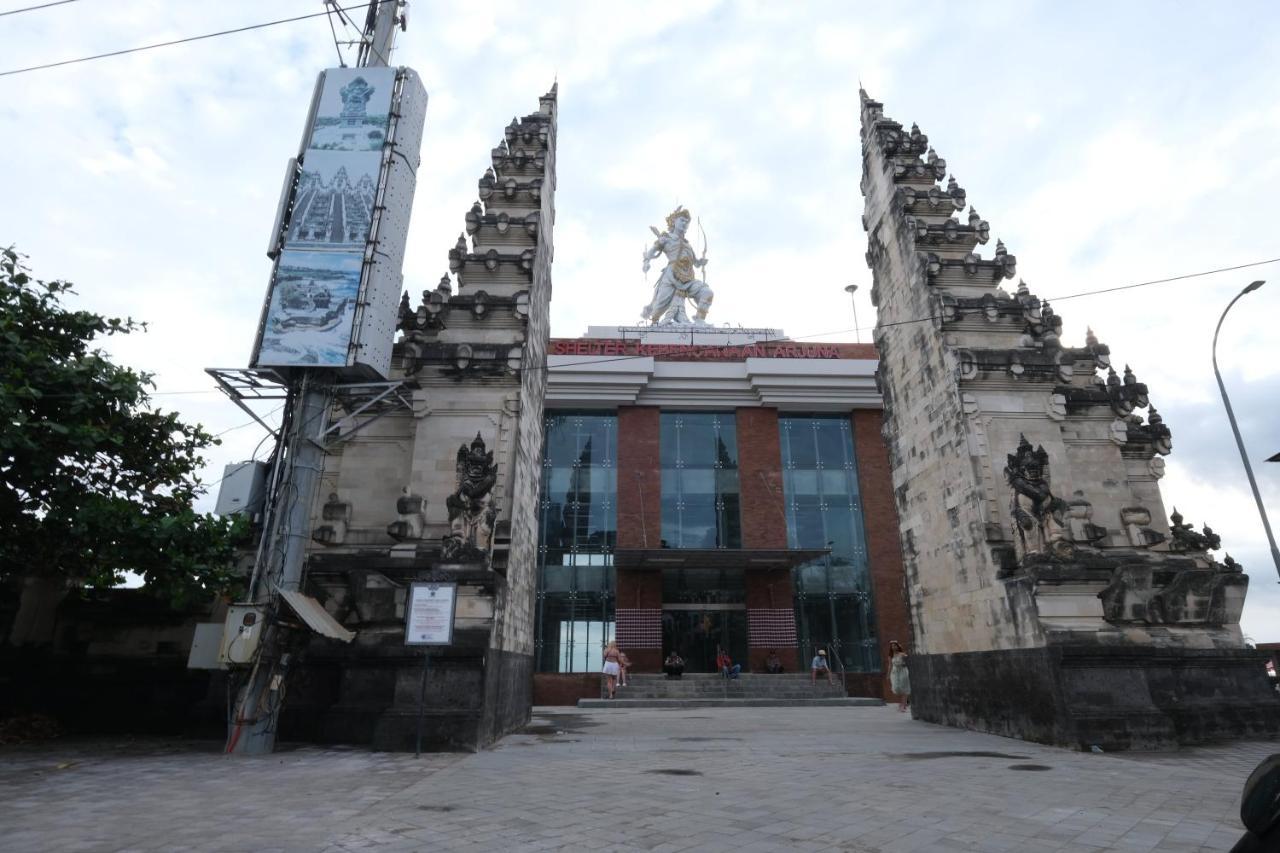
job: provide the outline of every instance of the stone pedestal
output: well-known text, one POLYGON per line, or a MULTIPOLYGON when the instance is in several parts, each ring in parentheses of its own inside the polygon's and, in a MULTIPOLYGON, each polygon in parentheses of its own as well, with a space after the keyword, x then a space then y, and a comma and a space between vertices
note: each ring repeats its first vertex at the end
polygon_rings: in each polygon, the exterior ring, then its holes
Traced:
POLYGON ((916 719, 1083 750, 1095 745, 1105 750, 1136 749, 1174 749, 1179 745, 1234 738, 1274 736, 1280 729, 1280 700, 1263 672, 1267 653, 1243 649, 1169 649, 1084 645, 914 656, 910 660, 913 715, 916 719))

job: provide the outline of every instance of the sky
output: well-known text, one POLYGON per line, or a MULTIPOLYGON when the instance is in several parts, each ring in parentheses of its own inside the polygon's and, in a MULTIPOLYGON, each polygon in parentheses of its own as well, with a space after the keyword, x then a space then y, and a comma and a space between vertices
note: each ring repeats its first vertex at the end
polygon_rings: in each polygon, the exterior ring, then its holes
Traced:
MULTIPOLYGON (((713 322, 778 327, 797 340, 869 340, 874 319, 861 219, 858 82, 905 126, 918 122, 985 220, 1017 257, 1019 275, 1064 318, 1064 343, 1082 345, 1087 325, 1145 384, 1175 438, 1162 492, 1192 523, 1210 523, 1252 577, 1242 628, 1254 641, 1280 641, 1280 586, 1213 377, 1209 345, 1221 310, 1252 279, 1272 280, 1235 306, 1224 325, 1217 356, 1265 502, 1280 524, 1280 464, 1262 462, 1280 449, 1280 369, 1274 319, 1280 311, 1280 263, 1094 296, 1064 296, 1280 257, 1271 221, 1280 173, 1280 22, 1271 3, 1151 2, 878 2, 412 2, 392 61, 417 69, 431 97, 405 267, 406 288, 414 295, 436 285, 505 124, 537 109, 539 96, 560 83, 552 334, 571 338, 592 325, 631 324, 650 294, 639 265, 650 232, 678 202, 691 208, 707 232, 713 322), (846 284, 859 284, 855 331, 846 284)), ((224 464, 265 453, 264 432, 214 389, 203 368, 247 366, 271 266, 265 251, 287 159, 296 153, 316 73, 339 60, 324 17, 219 38, 0 79, 0 161, 4 182, 0 242, 25 252, 37 277, 76 282, 80 307, 147 321, 149 331, 107 344, 118 361, 155 373, 157 403, 222 434, 203 479, 216 482, 224 464)), ((320 11, 320 0, 80 0, 64 6, 0 17, 1 71, 320 11)), ((0 0, 0 13, 35 1, 0 0)))

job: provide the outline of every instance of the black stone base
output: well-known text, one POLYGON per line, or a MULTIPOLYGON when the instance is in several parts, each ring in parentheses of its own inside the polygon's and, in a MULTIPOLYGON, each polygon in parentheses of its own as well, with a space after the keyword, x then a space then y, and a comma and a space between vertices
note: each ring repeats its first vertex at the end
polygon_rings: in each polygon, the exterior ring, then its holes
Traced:
MULTIPOLYGON (((423 671, 422 654, 416 649, 407 655, 401 645, 394 654, 352 649, 328 659, 316 654, 295 672, 281 723, 281 739, 336 744, 359 744, 386 751, 411 751, 415 749, 423 671)), ((432 651, 428 664, 422 730, 424 751, 481 749, 528 722, 532 701, 532 656, 496 650, 461 647, 432 651)))
POLYGON ((910 656, 913 716, 921 720, 1082 750, 1097 745, 1105 750, 1172 749, 1179 745, 1229 739, 1280 735, 1280 697, 1271 687, 1263 669, 1268 654, 1250 650, 1179 650, 1086 646, 1063 646, 1047 648, 910 656))

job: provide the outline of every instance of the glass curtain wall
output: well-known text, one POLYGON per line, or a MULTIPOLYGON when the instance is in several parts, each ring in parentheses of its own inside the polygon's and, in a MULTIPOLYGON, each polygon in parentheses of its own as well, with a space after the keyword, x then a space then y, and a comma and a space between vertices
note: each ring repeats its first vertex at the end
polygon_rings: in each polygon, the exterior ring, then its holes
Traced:
POLYGON ((735 417, 733 413, 674 412, 661 414, 660 452, 662 475, 662 506, 661 535, 663 547, 696 549, 741 548, 740 499, 735 417))
POLYGON ((602 646, 613 638, 615 617, 615 572, 612 559, 616 541, 616 418, 614 414, 550 413, 546 416, 539 517, 538 580, 535 652, 538 672, 595 672, 600 669, 602 646))
POLYGON ((880 667, 863 517, 858 484, 856 457, 849 418, 842 416, 780 417, 781 445, 789 545, 793 548, 831 548, 829 556, 794 569, 796 620, 802 659, 808 661, 818 649, 830 646, 849 672, 876 672, 880 667))

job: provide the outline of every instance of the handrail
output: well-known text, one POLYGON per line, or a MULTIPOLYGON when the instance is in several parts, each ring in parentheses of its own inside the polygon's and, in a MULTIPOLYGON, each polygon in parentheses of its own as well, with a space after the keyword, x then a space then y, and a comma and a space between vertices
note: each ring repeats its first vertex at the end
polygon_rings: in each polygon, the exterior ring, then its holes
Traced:
POLYGON ((832 643, 828 643, 827 648, 829 660, 834 659, 838 661, 841 669, 841 680, 846 696, 848 692, 847 681, 847 670, 839 653, 832 643))

